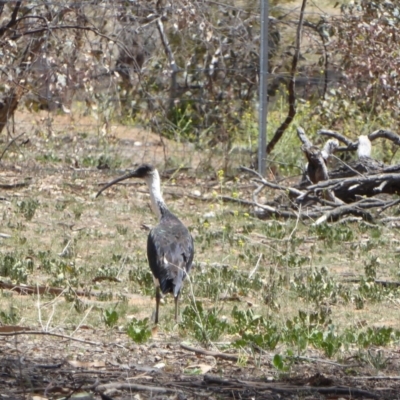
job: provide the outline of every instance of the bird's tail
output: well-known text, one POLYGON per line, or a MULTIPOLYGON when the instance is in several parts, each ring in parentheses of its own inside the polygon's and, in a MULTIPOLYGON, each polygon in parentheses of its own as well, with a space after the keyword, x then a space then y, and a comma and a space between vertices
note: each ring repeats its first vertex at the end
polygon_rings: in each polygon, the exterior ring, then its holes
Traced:
POLYGON ((174 297, 177 297, 179 294, 182 287, 183 281, 184 280, 186 276, 186 272, 184 268, 180 267, 178 267, 178 269, 173 281, 173 293, 174 297))

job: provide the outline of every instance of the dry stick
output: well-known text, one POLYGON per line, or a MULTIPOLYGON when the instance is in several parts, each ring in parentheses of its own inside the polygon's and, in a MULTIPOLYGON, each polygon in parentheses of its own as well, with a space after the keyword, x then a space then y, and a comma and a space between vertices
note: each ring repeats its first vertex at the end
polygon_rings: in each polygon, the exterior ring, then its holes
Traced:
MULTIPOLYGON (((44 327, 42 321, 41 313, 40 298, 40 294, 38 290, 37 293, 38 298, 37 302, 38 316, 38 318, 42 329, 44 329, 44 327)), ((38 288, 38 285, 37 286, 38 288)), ((47 332, 47 329, 46 330, 47 332)))
POLYGON ((180 347, 188 351, 203 355, 209 356, 213 356, 213 357, 222 359, 230 361, 236 362, 240 359, 239 355, 235 355, 222 353, 218 352, 210 351, 198 348, 195 348, 187 345, 181 342, 180 347))
POLYGON ((303 195, 305 193, 300 190, 290 187, 285 186, 278 184, 272 183, 268 181, 263 177, 256 171, 246 167, 242 166, 239 166, 240 170, 250 173, 257 176, 262 184, 269 187, 270 187, 274 189, 279 189, 290 193, 297 196, 303 195))
POLYGON ((4 155, 10 146, 18 139, 26 133, 27 132, 24 132, 14 138, 8 143, 3 151, 0 156, 0 161, 1 161, 4 155))
POLYGON ((291 240, 294 233, 297 229, 301 214, 301 204, 299 208, 298 218, 297 218, 295 226, 291 232, 287 240, 289 241, 291 240))
POLYGON ((238 203, 244 205, 254 206, 255 205, 253 202, 246 200, 236 198, 228 196, 218 196, 217 198, 225 202, 233 202, 238 203))
POLYGON ((162 393, 166 394, 167 393, 176 392, 176 390, 158 386, 157 387, 153 386, 148 386, 139 384, 125 383, 120 383, 116 382, 118 383, 111 383, 103 384, 99 385, 94 388, 96 392, 103 392, 107 390, 114 389, 121 390, 123 389, 128 390, 149 391, 157 393, 162 393))
POLYGON ((164 30, 164 26, 161 18, 157 18, 157 26, 164 49, 169 61, 170 67, 172 71, 171 77, 170 100, 170 109, 172 109, 176 95, 177 81, 176 77, 179 70, 175 60, 174 55, 171 49, 170 44, 164 30))
POLYGON ((389 208, 400 203, 400 199, 396 199, 398 200, 395 200, 381 207, 383 208, 377 212, 377 215, 379 215, 388 208, 389 208))
POLYGON ((12 189, 29 186, 30 182, 29 181, 26 181, 22 182, 18 182, 14 184, 0 184, 0 188, 3 189, 12 189))
POLYGON ((92 310, 94 306, 92 304, 92 307, 91 305, 82 319, 79 323, 75 330, 74 330, 70 336, 72 337, 80 328, 81 326, 87 318, 89 314, 92 310))
POLYGON ((378 138, 384 138, 390 140, 395 143, 395 144, 400 145, 400 136, 390 131, 380 129, 378 130, 377 130, 368 135, 369 140, 372 141, 378 138))
POLYGON ((322 97, 322 99, 326 99, 326 95, 328 87, 329 62, 329 54, 328 49, 327 47, 330 41, 330 39, 325 36, 323 31, 320 27, 323 20, 322 21, 322 17, 318 23, 319 24, 314 24, 308 21, 304 21, 304 26, 310 27, 311 29, 315 30, 316 33, 319 34, 322 44, 323 53, 324 61, 324 87, 322 97))
POLYGON ((373 218, 371 214, 363 210, 358 209, 357 205, 361 202, 350 204, 346 204, 338 207, 325 213, 312 224, 313 226, 317 226, 321 224, 329 219, 333 218, 337 218, 343 215, 349 214, 358 215, 367 220, 368 221, 373 221, 373 218))
POLYGON ((295 82, 295 78, 297 69, 297 65, 300 57, 300 49, 301 43, 302 29, 306 4, 307 0, 302 0, 302 4, 301 6, 299 20, 296 33, 296 37, 295 52, 293 56, 291 68, 290 73, 290 78, 288 86, 288 102, 289 108, 288 113, 283 123, 279 126, 270 142, 268 143, 266 151, 267 154, 270 154, 274 148, 277 142, 279 141, 283 134, 292 122, 296 114, 296 103, 295 82))
POLYGON ((342 160, 338 157, 333 154, 331 154, 331 158, 332 157, 341 163, 357 175, 362 176, 360 177, 365 177, 365 175, 353 168, 348 164, 342 160))
POLYGON ((298 127, 297 129, 297 133, 300 140, 303 144, 304 145, 308 148, 309 147, 313 147, 313 146, 312 142, 308 139, 304 130, 302 127, 298 127))
POLYGON ((52 303, 52 309, 47 321, 45 330, 48 331, 49 331, 50 324, 52 320, 55 313, 55 305, 56 304, 52 303))
MULTIPOLYGON (((56 287, 51 287, 36 285, 38 286, 19 284, 14 284, 3 281, 0 280, 0 289, 5 289, 15 291, 21 294, 35 294, 37 293, 44 294, 48 293, 57 295, 61 295, 68 289, 56 287)), ((87 292, 80 290, 74 290, 74 293, 76 296, 89 297, 93 296, 96 297, 100 296, 102 293, 101 291, 93 291, 87 292)), ((139 295, 132 294, 128 295, 137 298, 143 298, 139 295)))
POLYGON ((343 368, 347 368, 359 366, 359 364, 342 364, 327 360, 317 358, 302 356, 293 356, 292 359, 295 360, 303 360, 318 363, 326 364, 335 366, 343 368))
POLYGON ((1 333, 0 331, 0 336, 7 336, 28 335, 42 335, 58 337, 82 343, 87 344, 98 346, 102 345, 102 343, 100 342, 87 341, 87 340, 80 339, 65 335, 47 332, 41 331, 14 331, 16 332, 6 333, 1 333))
POLYGON ((357 376, 357 380, 361 379, 362 380, 400 380, 400 376, 357 376))
POLYGON ((390 173, 399 172, 400 168, 400 166, 398 163, 397 165, 393 165, 384 167, 382 170, 383 173, 390 173))
POLYGON ((229 391, 233 385, 237 390, 240 383, 242 386, 240 389, 250 388, 254 390, 267 390, 279 393, 288 393, 311 392, 323 394, 329 394, 357 396, 363 396, 367 398, 379 399, 380 397, 374 393, 360 389, 351 387, 323 387, 301 386, 288 385, 280 383, 275 383, 266 384, 262 382, 223 379, 213 375, 205 374, 203 380, 208 383, 208 388, 212 390, 211 384, 216 384, 223 387, 226 386, 229 391))
POLYGON ((332 179, 328 181, 322 181, 308 187, 307 189, 311 191, 316 190, 328 189, 329 188, 333 190, 342 187, 349 187, 352 185, 358 184, 369 183, 373 182, 377 184, 383 181, 388 180, 392 183, 400 182, 400 173, 394 173, 390 174, 375 174, 367 176, 364 178, 358 177, 340 178, 332 179))
POLYGON ((258 268, 260 262, 262 257, 262 253, 260 253, 258 260, 254 268, 250 273, 249 275, 249 279, 251 278, 258 268))

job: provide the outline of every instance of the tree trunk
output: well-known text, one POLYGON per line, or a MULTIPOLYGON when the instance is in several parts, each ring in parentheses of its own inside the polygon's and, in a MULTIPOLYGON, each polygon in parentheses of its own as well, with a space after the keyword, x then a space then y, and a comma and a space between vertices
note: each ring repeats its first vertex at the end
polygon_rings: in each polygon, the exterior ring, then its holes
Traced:
POLYGON ((15 81, 15 85, 11 90, 7 97, 5 97, 4 102, 0 103, 0 135, 7 124, 10 118, 12 118, 18 106, 24 92, 23 89, 23 85, 21 82, 24 78, 26 81, 27 74, 29 73, 30 67, 33 63, 33 59, 43 42, 43 37, 32 37, 29 41, 20 60, 19 65, 20 71, 16 77, 15 81))

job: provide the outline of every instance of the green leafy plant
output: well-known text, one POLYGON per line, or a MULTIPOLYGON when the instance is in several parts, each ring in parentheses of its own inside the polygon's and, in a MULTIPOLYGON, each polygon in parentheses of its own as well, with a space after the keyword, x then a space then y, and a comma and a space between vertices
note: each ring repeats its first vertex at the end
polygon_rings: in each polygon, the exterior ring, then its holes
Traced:
POLYGON ((182 314, 182 321, 180 325, 182 332, 193 334, 198 341, 205 344, 209 344, 209 342, 218 340, 222 335, 228 331, 228 323, 225 318, 221 318, 221 310, 214 307, 208 310, 205 310, 201 302, 196 301, 185 307, 185 308, 182 314))
POLYGON ((244 311, 235 306, 232 311, 232 324, 230 330, 232 334, 238 333, 241 337, 232 344, 236 347, 242 347, 255 345, 261 348, 272 350, 275 348, 279 341, 281 336, 276 325, 270 321, 266 320, 263 316, 255 314, 253 310, 251 309, 244 311))
POLYGON ((272 360, 272 365, 280 372, 287 372, 289 371, 292 364, 292 363, 291 359, 284 356, 280 354, 275 354, 272 360))
POLYGON ((133 318, 131 322, 128 324, 127 329, 127 335, 136 343, 143 343, 147 342, 150 338, 152 333, 151 334, 151 330, 149 326, 149 319, 147 318, 140 320, 133 318))
POLYGON ((18 311, 16 307, 11 305, 7 311, 3 310, 0 310, 0 324, 5 325, 11 325, 16 324, 19 320, 18 311))
POLYGON ((321 267, 323 268, 307 270, 294 275, 291 285, 293 289, 303 298, 316 303, 317 305, 326 299, 330 302, 336 303, 339 297, 346 301, 349 296, 345 287, 339 283, 338 283, 330 276, 327 268, 321 267))
POLYGON ((34 264, 32 258, 28 257, 23 258, 22 254, 14 252, 10 252, 0 256, 0 276, 8 277, 13 280, 18 281, 16 282, 26 283, 29 273, 32 272, 34 264))
POLYGON ((324 240, 325 245, 330 248, 333 244, 347 241, 352 241, 354 237, 354 232, 351 226, 344 225, 340 224, 336 225, 333 225, 326 223, 320 224, 312 227, 310 234, 316 234, 320 240, 324 240))
POLYGON ((103 310, 103 319, 105 323, 108 327, 112 327, 116 325, 118 321, 119 317, 119 316, 118 312, 114 309, 103 310))
POLYGON ((15 204, 17 205, 18 213, 22 214, 27 221, 31 221, 34 216, 36 211, 39 206, 39 202, 36 200, 32 199, 29 199, 25 200, 19 201, 15 204))

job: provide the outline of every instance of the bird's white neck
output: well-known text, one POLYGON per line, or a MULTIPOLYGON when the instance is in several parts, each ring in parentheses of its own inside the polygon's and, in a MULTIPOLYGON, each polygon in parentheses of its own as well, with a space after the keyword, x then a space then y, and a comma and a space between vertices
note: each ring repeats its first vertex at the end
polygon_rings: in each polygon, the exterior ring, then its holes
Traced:
POLYGON ((371 155, 372 146, 368 136, 362 135, 360 135, 358 141, 358 149, 357 147, 358 156, 359 158, 364 157, 370 157, 371 155))
POLYGON ((157 216, 160 219, 162 215, 161 212, 162 212, 161 208, 166 208, 162 195, 161 190, 161 186, 160 177, 158 171, 154 170, 152 174, 146 178, 146 182, 148 186, 150 194, 151 202, 151 207, 153 211, 157 216))

